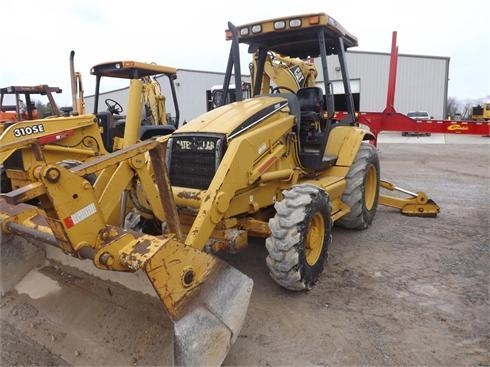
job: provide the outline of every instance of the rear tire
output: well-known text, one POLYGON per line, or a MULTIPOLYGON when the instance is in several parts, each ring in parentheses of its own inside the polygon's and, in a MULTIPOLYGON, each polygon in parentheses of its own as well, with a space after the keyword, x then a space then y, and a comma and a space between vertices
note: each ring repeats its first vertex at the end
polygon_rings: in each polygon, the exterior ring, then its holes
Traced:
POLYGON ((376 213, 378 203, 380 182, 380 174, 379 159, 376 148, 372 145, 367 143, 362 143, 355 159, 346 177, 347 184, 341 200, 351 208, 351 212, 339 219, 335 224, 348 229, 366 229, 373 220, 376 213))
POLYGON ((331 239, 332 220, 330 215, 331 209, 328 194, 316 186, 304 184, 295 186, 289 190, 283 192, 284 196, 283 200, 275 204, 276 215, 269 220, 271 235, 266 240, 266 245, 269 255, 266 260, 272 278, 281 286, 288 289, 297 291, 312 288, 323 271, 328 254, 328 249, 331 239))

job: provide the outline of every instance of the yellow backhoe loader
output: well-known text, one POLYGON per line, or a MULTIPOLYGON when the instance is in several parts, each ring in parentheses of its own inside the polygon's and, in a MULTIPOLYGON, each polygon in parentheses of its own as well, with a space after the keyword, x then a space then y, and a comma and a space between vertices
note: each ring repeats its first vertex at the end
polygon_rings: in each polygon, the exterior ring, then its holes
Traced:
MULTIPOLYGON (((235 102, 222 106, 197 117, 171 134, 133 143, 139 137, 137 125, 129 125, 130 117, 138 112, 133 92, 140 89, 141 65, 109 64, 93 69, 96 76, 101 69, 113 77, 132 74, 129 110, 123 140, 111 154, 95 155, 77 166, 68 167, 48 161, 37 137, 21 138, 18 143, 25 150, 28 145, 33 162, 23 170, 30 183, 0 196, 0 214, 3 232, 36 239, 59 247, 68 254, 81 258, 91 258, 97 268, 119 271, 145 271, 175 326, 175 362, 180 365, 220 365, 238 335, 245 317, 253 281, 210 254, 219 251, 238 251, 247 245, 249 236, 264 236, 268 252, 267 263, 272 279, 285 288, 292 290, 310 290, 320 278, 326 261, 334 224, 353 229, 366 229, 373 220, 379 203, 397 207, 406 215, 436 216, 439 207, 423 193, 409 194, 409 199, 393 198, 380 194, 380 186, 399 191, 395 185, 381 182, 377 149, 367 142, 375 138, 370 132, 357 127, 345 58, 345 49, 357 46, 357 39, 348 33, 333 17, 320 13, 266 20, 238 26, 228 23, 227 37, 232 43, 222 91, 227 96, 233 74, 236 87, 242 85, 241 77, 239 43, 247 44, 251 53, 257 53, 252 97, 243 101, 241 88, 235 88, 235 102), (264 65, 270 52, 295 58, 320 57, 324 79, 324 89, 313 87, 299 88, 296 93, 281 93, 280 85, 270 94, 262 94, 264 65), (328 54, 339 55, 348 112, 345 120, 334 120, 334 105, 326 60, 328 54), (128 219, 134 214, 152 217, 154 233, 135 231, 128 219), (40 206, 24 204, 34 198, 40 199, 40 206)), ((0 148, 2 155, 14 150, 15 140, 9 149, 0 148)), ((99 141, 94 137, 92 148, 99 141)))
POLYGON ((51 163, 62 162, 69 166, 121 148, 152 137, 172 133, 178 124, 179 110, 174 83, 176 76, 176 68, 131 61, 112 62, 95 65, 90 72, 96 76, 96 85, 93 114, 86 114, 81 75, 74 70, 74 51, 70 55, 70 75, 72 91, 72 106, 69 117, 60 113, 46 119, 4 123, 0 136, 0 165, 4 166, 5 171, 2 176, 2 191, 7 187, 18 188, 32 181, 26 174, 37 161, 30 146, 34 143, 38 145, 43 154, 44 160, 51 163), (102 78, 126 78, 130 83, 127 115, 121 115, 123 108, 120 103, 111 99, 103 100, 108 110, 99 112, 100 87, 102 78), (162 94, 158 83, 154 78, 158 75, 163 75, 168 78, 172 93, 172 98, 176 115, 171 124, 167 121, 165 106, 165 98, 162 94))

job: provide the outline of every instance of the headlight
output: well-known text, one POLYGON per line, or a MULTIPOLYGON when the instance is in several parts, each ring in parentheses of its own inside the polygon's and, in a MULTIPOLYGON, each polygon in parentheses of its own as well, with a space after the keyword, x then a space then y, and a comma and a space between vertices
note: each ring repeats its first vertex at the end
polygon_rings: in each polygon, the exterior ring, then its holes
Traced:
POLYGON ((252 33, 260 33, 262 31, 262 27, 261 24, 256 24, 258 25, 253 25, 251 29, 252 31, 252 33))
POLYGON ((249 30, 248 27, 243 27, 245 28, 241 28, 240 31, 240 35, 243 36, 247 36, 249 34, 249 30))
POLYGON ((290 29, 291 28, 295 28, 300 27, 302 23, 301 24, 301 19, 291 19, 289 22, 290 29))
POLYGON ((284 29, 286 25, 285 21, 281 20, 279 21, 274 22, 274 29, 279 30, 284 29))

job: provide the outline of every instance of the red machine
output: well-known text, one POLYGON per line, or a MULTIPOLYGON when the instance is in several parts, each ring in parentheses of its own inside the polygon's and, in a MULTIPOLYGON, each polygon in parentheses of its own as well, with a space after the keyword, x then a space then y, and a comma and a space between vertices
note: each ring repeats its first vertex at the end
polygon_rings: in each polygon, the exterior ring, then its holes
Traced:
MULTIPOLYGON (((462 121, 440 120, 415 120, 401 113, 396 112, 394 106, 394 102, 396 79, 398 55, 398 47, 396 43, 397 32, 393 32, 387 95, 387 101, 385 109, 381 112, 358 112, 358 123, 367 125, 376 137, 381 131, 401 131, 399 132, 412 131, 418 133, 468 134, 473 135, 490 136, 490 123, 482 121, 462 121)), ((337 118, 341 119, 348 114, 341 112, 337 114, 337 118)))

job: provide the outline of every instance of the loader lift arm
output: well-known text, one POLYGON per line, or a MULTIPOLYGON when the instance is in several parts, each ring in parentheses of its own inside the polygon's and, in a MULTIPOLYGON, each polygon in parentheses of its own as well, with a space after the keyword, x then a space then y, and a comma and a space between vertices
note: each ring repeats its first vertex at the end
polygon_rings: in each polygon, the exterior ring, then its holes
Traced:
POLYGON ((236 339, 244 320, 252 288, 252 280, 217 258, 184 244, 171 188, 166 174, 164 145, 156 140, 147 140, 113 153, 96 158, 69 170, 60 165, 41 163, 32 170, 35 182, 0 196, 0 221, 2 231, 32 238, 59 247, 66 253, 75 257, 92 259, 96 268, 128 272, 144 270, 174 324, 175 335, 174 354, 176 365, 218 365, 223 361, 231 345, 236 339), (109 225, 107 221, 109 211, 104 206, 109 196, 117 198, 121 190, 114 182, 121 181, 129 186, 133 177, 137 177, 156 200, 152 202, 154 212, 165 218, 172 232, 157 237, 109 225), (111 179, 103 180, 106 184, 105 190, 92 186, 83 176, 105 170, 113 171, 111 179), (144 163, 146 151, 151 155, 154 172, 158 177, 155 186, 144 163), (45 210, 24 203, 27 199, 38 197, 50 203, 45 210))

